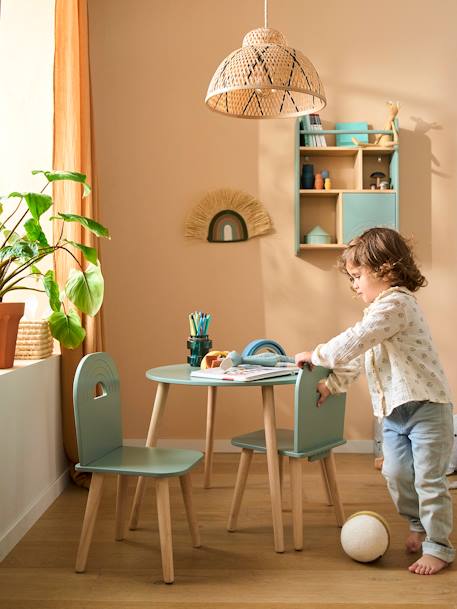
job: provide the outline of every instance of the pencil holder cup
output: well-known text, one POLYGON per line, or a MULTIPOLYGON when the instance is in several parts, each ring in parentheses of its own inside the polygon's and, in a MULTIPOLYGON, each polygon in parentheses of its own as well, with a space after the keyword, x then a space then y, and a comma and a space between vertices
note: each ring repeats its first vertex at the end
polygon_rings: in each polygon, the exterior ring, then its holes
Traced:
POLYGON ((207 337, 209 336, 206 335, 202 336, 192 336, 188 338, 187 343, 187 347, 191 353, 187 357, 187 362, 193 367, 199 367, 204 356, 211 350, 212 346, 212 340, 207 337))

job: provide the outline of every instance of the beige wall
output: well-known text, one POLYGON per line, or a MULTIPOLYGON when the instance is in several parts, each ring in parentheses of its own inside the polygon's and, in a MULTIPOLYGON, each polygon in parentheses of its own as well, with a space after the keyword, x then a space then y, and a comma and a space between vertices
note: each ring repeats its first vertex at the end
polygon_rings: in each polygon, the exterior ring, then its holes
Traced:
MULTIPOLYGON (((240 45, 244 33, 263 24, 263 2, 257 0, 212 1, 208 0, 89 0, 91 57, 98 180, 103 222, 110 227, 113 239, 102 249, 106 285, 105 318, 108 351, 117 359, 123 379, 125 434, 132 438, 145 437, 154 387, 143 378, 146 368, 186 360, 187 314, 196 309, 211 311, 214 317, 211 333, 215 347, 241 350, 250 339, 266 337, 278 340, 291 354, 325 340, 357 320, 363 307, 353 299, 344 280, 333 268, 334 254, 312 252, 297 258, 293 253, 294 183, 294 121, 245 121, 214 115, 202 103, 211 76, 221 59, 240 45), (225 187, 241 188, 261 198, 272 217, 276 233, 243 243, 225 245, 183 241, 183 219, 201 195, 212 188, 225 187)), ((270 25, 283 31, 291 45, 299 48, 315 63, 327 91, 328 107, 320 114, 325 121, 366 120, 378 129, 385 123, 385 99, 401 100, 401 228, 416 238, 419 257, 431 285, 419 295, 453 388, 457 390, 457 374, 454 364, 456 289, 456 83, 455 74, 457 5, 451 0, 428 2, 386 0, 382 5, 364 0, 322 1, 318 9, 307 2, 270 0, 270 25)), ((161 435, 170 438, 202 438, 204 425, 204 389, 172 388, 161 435)), ((221 391, 216 436, 223 439, 258 425, 261 420, 258 389, 221 391)), ((372 438, 372 417, 364 379, 350 390, 346 432, 349 439, 372 438)), ((292 390, 285 388, 276 395, 280 424, 290 422, 292 390)))

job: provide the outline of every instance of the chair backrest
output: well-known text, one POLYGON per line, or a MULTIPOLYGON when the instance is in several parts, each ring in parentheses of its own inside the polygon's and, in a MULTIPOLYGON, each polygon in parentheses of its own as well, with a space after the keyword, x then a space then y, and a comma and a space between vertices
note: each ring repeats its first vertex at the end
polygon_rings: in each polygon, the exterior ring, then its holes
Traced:
POLYGON ((87 465, 97 459, 122 445, 122 429, 120 391, 118 372, 115 364, 111 357, 105 353, 100 352, 87 355, 80 360, 74 379, 73 390, 74 412, 79 456, 81 465, 87 465))
POLYGON ((319 395, 317 391, 317 383, 328 376, 330 371, 322 367, 316 367, 311 371, 306 367, 298 374, 295 390, 294 426, 294 452, 317 452, 321 449, 324 451, 330 447, 344 443, 343 433, 344 429, 345 403, 346 394, 330 395, 321 407, 316 406, 319 395))

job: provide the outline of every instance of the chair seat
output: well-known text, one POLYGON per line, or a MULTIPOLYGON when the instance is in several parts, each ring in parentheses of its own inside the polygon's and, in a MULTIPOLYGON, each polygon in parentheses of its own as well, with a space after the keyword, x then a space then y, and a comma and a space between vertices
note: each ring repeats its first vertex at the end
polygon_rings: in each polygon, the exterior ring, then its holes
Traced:
MULTIPOLYGON (((317 445, 311 449, 305 452, 294 452, 294 432, 290 429, 277 429, 276 433, 278 449, 279 454, 292 457, 301 458, 311 458, 314 456, 324 456, 333 448, 346 442, 344 439, 339 439, 324 445, 317 445)), ((254 450, 260 452, 266 452, 266 448, 265 431, 262 429, 257 431, 232 438, 231 443, 235 446, 254 450)))
POLYGON ((201 451, 178 449, 156 448, 129 446, 121 446, 88 464, 83 465, 79 463, 74 467, 80 471, 158 477, 167 477, 180 476, 186 473, 204 457, 201 451))

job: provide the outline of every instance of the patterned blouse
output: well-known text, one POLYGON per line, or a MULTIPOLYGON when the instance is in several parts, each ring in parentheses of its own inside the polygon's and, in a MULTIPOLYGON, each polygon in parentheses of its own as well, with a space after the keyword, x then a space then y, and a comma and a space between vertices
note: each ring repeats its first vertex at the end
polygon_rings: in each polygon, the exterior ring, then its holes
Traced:
POLYGON ((391 287, 380 294, 364 311, 363 319, 326 343, 318 345, 312 353, 312 363, 329 368, 333 370, 325 383, 332 394, 345 392, 349 384, 357 378, 362 370, 364 353, 365 368, 375 416, 379 418, 390 415, 395 407, 411 401, 429 401, 437 403, 449 403, 451 399, 450 390, 422 312, 412 292, 403 287, 391 287))

